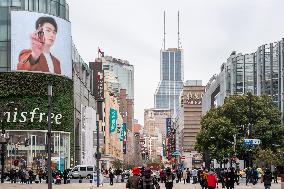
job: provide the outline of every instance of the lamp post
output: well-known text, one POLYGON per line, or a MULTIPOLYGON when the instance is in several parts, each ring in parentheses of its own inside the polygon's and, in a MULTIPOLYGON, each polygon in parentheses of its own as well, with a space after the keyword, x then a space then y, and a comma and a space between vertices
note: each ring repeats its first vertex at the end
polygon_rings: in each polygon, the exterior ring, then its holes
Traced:
POLYGON ((1 161, 1 183, 4 183, 4 172, 5 160, 6 150, 6 146, 9 140, 9 138, 2 134, 1 137, 0 143, 1 145, 1 158, 2 156, 1 161))
POLYGON ((47 143, 48 147, 48 160, 47 164, 48 168, 48 189, 52 189, 52 175, 51 170, 52 172, 51 167, 51 110, 52 106, 51 108, 52 94, 52 86, 50 85, 48 85, 48 128, 47 137, 48 141, 47 139, 48 145, 47 143))
MULTIPOLYGON (((2 125, 1 126, 1 136, 0 140, 1 148, 1 183, 4 183, 4 171, 5 163, 6 149, 9 139, 9 137, 6 137, 4 123, 4 117, 5 109, 3 109, 5 108, 1 109, 0 114, 0 120, 2 125)), ((9 105, 14 104, 14 102, 9 102, 7 103, 6 103, 4 107, 11 106, 9 105)))
MULTIPOLYGON (((250 93, 248 94, 249 100, 249 118, 248 129, 248 133, 247 135, 250 140, 252 137, 252 94, 250 93)), ((252 161, 251 154, 252 156, 251 149, 251 148, 249 144, 248 159, 248 167, 252 167, 252 161)))

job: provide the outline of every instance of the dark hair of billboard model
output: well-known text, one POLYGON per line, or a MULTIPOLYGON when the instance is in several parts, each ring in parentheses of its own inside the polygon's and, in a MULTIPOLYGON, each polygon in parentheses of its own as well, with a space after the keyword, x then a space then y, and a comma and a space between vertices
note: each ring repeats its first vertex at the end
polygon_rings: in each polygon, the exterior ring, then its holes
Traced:
POLYGON ((48 23, 52 24, 55 28, 56 33, 57 31, 57 24, 54 18, 50 17, 39 17, 35 24, 36 28, 37 29, 42 26, 43 26, 44 23, 48 23))

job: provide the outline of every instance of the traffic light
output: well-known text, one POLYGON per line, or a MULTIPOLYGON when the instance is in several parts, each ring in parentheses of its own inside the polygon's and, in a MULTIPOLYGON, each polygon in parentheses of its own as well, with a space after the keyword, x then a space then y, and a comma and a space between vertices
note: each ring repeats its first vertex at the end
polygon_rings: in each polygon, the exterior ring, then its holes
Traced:
POLYGON ((29 146, 29 140, 31 139, 25 139, 25 147, 29 146))

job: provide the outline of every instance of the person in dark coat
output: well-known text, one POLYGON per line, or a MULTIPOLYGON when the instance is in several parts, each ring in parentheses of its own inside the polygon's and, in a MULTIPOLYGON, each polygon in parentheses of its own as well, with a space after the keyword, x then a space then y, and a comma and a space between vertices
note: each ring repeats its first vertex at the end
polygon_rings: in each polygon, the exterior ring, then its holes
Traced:
POLYGON ((110 167, 109 171, 110 185, 113 185, 114 174, 111 168, 110 167))
POLYGON ((264 188, 266 189, 270 189, 272 180, 273 179, 271 171, 268 169, 266 169, 266 170, 263 177, 264 188))
POLYGON ((142 181, 140 181, 141 179, 139 175, 141 171, 138 167, 134 167, 132 170, 133 176, 130 176, 128 180, 127 179, 126 188, 129 189, 139 189, 139 183, 142 181))
POLYGON ((66 170, 64 170, 63 174, 64 184, 67 184, 68 175, 68 171, 66 170))
POLYGON ((227 172, 226 177, 226 185, 227 189, 233 189, 234 187, 235 180, 236 176, 235 173, 234 168, 231 168, 229 172, 227 172))
POLYGON ((166 170, 166 174, 165 185, 166 189, 172 189, 173 187, 173 182, 175 178, 172 172, 171 173, 171 168, 167 168, 166 170))
POLYGON ((278 183, 277 176, 278 178, 278 171, 275 167, 275 170, 273 172, 274 183, 278 183))

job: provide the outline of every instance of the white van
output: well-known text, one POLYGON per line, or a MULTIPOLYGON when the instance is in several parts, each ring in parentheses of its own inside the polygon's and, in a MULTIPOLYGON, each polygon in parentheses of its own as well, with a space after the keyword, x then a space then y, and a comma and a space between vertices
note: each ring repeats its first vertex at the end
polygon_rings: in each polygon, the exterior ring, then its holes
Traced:
POLYGON ((93 173, 96 171, 96 167, 93 165, 78 165, 74 167, 69 173, 69 177, 72 178, 91 178, 93 177, 93 173))

